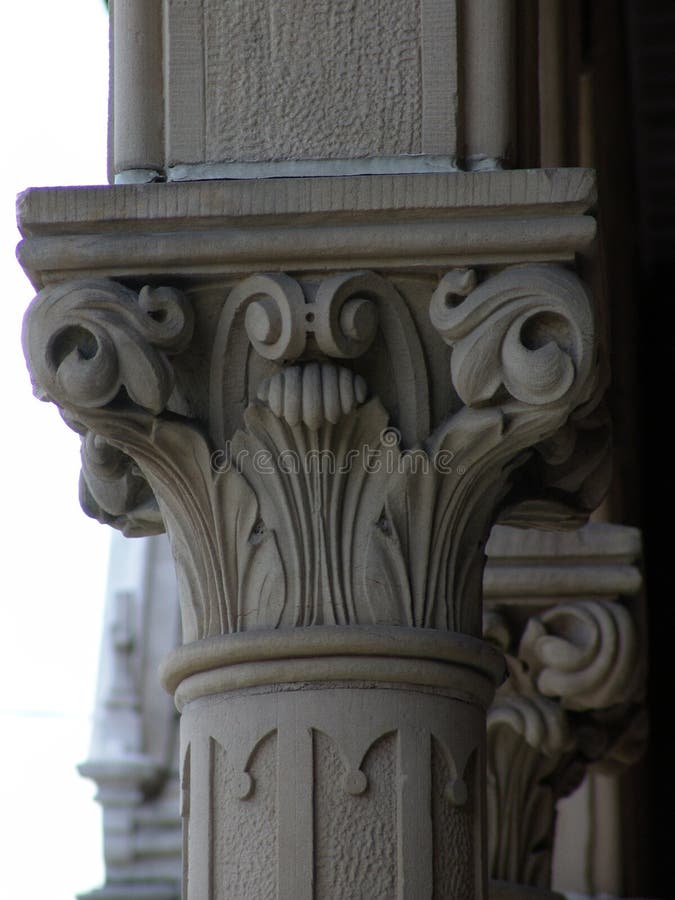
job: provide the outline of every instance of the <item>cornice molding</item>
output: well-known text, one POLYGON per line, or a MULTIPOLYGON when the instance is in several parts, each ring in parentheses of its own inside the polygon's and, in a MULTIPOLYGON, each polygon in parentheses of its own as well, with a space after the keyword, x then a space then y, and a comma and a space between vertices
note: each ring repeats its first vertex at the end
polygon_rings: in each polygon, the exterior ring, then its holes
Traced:
POLYGON ((595 236, 595 219, 589 214, 596 202, 594 174, 586 169, 557 169, 409 175, 356 176, 135 185, 109 187, 32 189, 19 196, 18 221, 24 239, 18 248, 19 259, 36 288, 64 279, 109 277, 133 279, 170 273, 173 277, 208 278, 252 272, 368 268, 397 270, 531 262, 572 262, 577 254, 588 252, 595 236))

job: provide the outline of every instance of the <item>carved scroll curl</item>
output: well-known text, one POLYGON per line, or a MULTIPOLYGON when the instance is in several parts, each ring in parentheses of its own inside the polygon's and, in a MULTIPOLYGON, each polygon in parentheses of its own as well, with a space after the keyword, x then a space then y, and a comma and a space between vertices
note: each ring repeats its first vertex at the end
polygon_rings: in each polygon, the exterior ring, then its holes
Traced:
POLYGON ((79 490, 80 505, 86 514, 100 522, 118 529, 127 537, 144 536, 163 533, 164 527, 157 503, 148 483, 135 462, 127 455, 109 444, 104 438, 88 430, 82 436, 81 458, 82 462, 79 490))
POLYGON ((379 285, 379 277, 367 272, 337 274, 321 282, 314 298, 306 297, 300 283, 284 274, 259 274, 251 276, 235 286, 228 299, 228 315, 233 316, 244 310, 246 333, 253 346, 262 357, 279 362, 292 361, 303 355, 309 336, 313 334, 322 352, 331 357, 340 358, 354 358, 365 352, 374 338, 378 325, 377 309, 370 295, 375 296, 379 285))
POLYGON ((590 763, 613 771, 639 757, 645 746, 644 711, 640 704, 644 672, 638 664, 636 624, 628 608, 617 601, 578 600, 553 606, 527 620, 524 626, 509 621, 504 610, 489 610, 485 617, 485 636, 505 651, 510 677, 500 688, 488 715, 488 817, 490 877, 545 888, 549 888, 557 800, 571 793, 581 781, 590 763), (518 830, 507 826, 511 821, 518 821, 518 830))
POLYGON ((577 276, 559 267, 525 265, 511 267, 476 286, 473 274, 464 270, 451 272, 443 278, 432 296, 430 311, 431 322, 447 343, 453 347, 451 366, 454 387, 466 405, 473 406, 499 401, 501 392, 508 398, 535 406, 554 403, 564 398, 568 403, 576 391, 580 402, 595 360, 593 313, 588 293, 577 276))
POLYGON ((633 679, 637 663, 637 635, 633 619, 627 610, 618 603, 602 601, 582 601, 575 603, 560 604, 531 618, 521 640, 519 656, 528 663, 538 690, 546 696, 560 697, 561 705, 571 710, 601 709, 623 702, 633 694, 633 679))
POLYGON ((70 282, 46 288, 38 294, 24 320, 23 345, 36 392, 43 399, 50 399, 65 408, 100 408, 114 400, 123 388, 135 404, 154 413, 160 412, 165 406, 173 388, 173 372, 166 355, 183 350, 191 338, 193 325, 192 309, 180 292, 168 287, 145 287, 137 294, 119 283, 103 279, 70 282))
POLYGON ((302 289, 298 282, 284 274, 261 274, 251 276, 235 286, 228 299, 227 309, 235 316, 244 311, 247 336, 258 353, 265 358, 278 361, 293 360, 303 352, 306 343, 305 326, 305 301, 302 289))
POLYGON ((317 342, 324 353, 335 358, 354 358, 364 353, 373 341, 378 327, 378 312, 375 299, 381 292, 379 277, 369 272, 341 273, 324 280, 319 287, 314 304, 317 310, 314 331, 317 342))
POLYGON ((429 393, 424 352, 408 306, 392 282, 371 271, 333 273, 322 280, 298 280, 282 273, 255 274, 236 284, 227 297, 218 321, 211 365, 210 388, 210 431, 215 443, 221 445, 230 438, 243 419, 246 407, 258 394, 259 384, 248 380, 256 354, 268 362, 265 375, 274 367, 318 361, 325 364, 332 359, 358 359, 379 339, 391 363, 398 407, 398 423, 405 443, 412 445, 428 436, 430 424, 429 393))

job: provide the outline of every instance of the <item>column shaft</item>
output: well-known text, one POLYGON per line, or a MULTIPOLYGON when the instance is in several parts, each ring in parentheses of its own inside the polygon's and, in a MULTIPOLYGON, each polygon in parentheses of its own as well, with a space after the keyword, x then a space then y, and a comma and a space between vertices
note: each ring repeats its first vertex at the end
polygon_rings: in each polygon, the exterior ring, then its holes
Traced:
MULTIPOLYGON (((480 900, 486 896, 486 860, 482 838, 484 827, 485 704, 488 675, 455 663, 391 658, 392 682, 386 682, 386 669, 372 665, 375 681, 343 680, 356 661, 367 671, 373 658, 326 657, 319 671, 313 659, 302 660, 306 679, 333 670, 333 680, 310 680, 218 691, 218 683, 232 683, 231 667, 209 670, 207 679, 182 681, 190 697, 204 689, 215 692, 187 700, 182 709, 181 750, 190 790, 189 817, 185 820, 187 900, 250 900, 262 896, 290 900, 306 900, 343 897, 353 900, 480 900), (395 682, 395 670, 413 663, 419 684, 395 682)), ((484 656, 494 676, 499 657, 484 656)), ((379 637, 369 632, 374 643, 391 639, 385 630, 379 637)))

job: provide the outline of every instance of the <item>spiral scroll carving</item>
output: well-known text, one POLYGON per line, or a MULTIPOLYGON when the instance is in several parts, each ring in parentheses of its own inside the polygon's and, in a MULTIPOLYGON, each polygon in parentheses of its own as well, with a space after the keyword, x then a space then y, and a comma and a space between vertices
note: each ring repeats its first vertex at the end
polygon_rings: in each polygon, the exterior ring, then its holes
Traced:
POLYGON ((105 406, 115 399, 123 388, 133 402, 142 408, 156 414, 164 409, 174 386, 173 370, 166 356, 183 350, 192 336, 193 324, 192 309, 179 291, 166 287, 144 287, 138 294, 119 283, 102 279, 77 281, 45 288, 37 297, 25 321, 23 336, 24 350, 38 396, 70 409, 91 409, 105 406))
MULTIPOLYGON (((161 511, 182 574, 186 633, 202 636, 268 625, 391 624, 479 633, 480 610, 470 599, 479 591, 484 558, 478 553, 499 510, 541 497, 542 483, 550 485, 556 501, 587 496, 587 485, 574 480, 581 428, 598 384, 594 325, 587 293, 574 274, 555 266, 516 266, 481 281, 471 269, 450 271, 432 293, 430 275, 415 281, 415 289, 371 271, 354 271, 299 278, 280 273, 250 275, 223 292, 191 290, 191 304, 173 288, 143 288, 139 293, 110 281, 80 281, 44 289, 27 314, 24 341, 32 376, 40 394, 60 405, 73 428, 86 434, 81 501, 89 513, 130 533, 158 530, 161 511), (431 296, 431 322, 453 350, 450 355, 424 316, 431 296), (450 374, 454 383, 437 391, 430 375, 440 380, 450 374), (537 457, 549 468, 524 472, 537 457), (199 319, 192 346, 193 310, 199 319), (265 565, 277 575, 265 581, 265 565)), ((522 520, 541 517, 538 508, 520 506, 522 520)))
POLYGON ((377 309, 371 297, 377 294, 380 279, 372 273, 359 272, 334 275, 321 282, 314 297, 306 295, 300 283, 284 274, 261 274, 252 276, 235 286, 228 299, 228 308, 234 311, 244 309, 246 333, 255 350, 264 358, 280 362, 295 360, 305 352, 309 337, 313 336, 322 352, 333 358, 352 358, 360 356, 367 350, 376 334, 378 323, 377 309))
POLYGON ((594 362, 594 325, 590 298, 580 279, 560 267, 527 265, 512 267, 475 286, 475 276, 468 270, 451 271, 440 282, 431 299, 430 316, 433 325, 453 350, 451 363, 453 383, 461 399, 470 407, 495 401, 502 391, 509 399, 537 406, 570 400, 576 391, 581 402, 594 362))
POLYGON ((629 608, 616 600, 580 600, 554 605, 518 624, 516 619, 508 619, 508 607, 485 611, 484 636, 504 651, 510 676, 498 691, 488 715, 488 818, 490 877, 545 888, 549 888, 557 801, 578 787, 590 763, 612 772, 635 761, 644 749, 646 736, 641 698, 644 671, 638 661, 638 630, 629 608), (505 823, 517 820, 520 828, 511 830, 505 823))
POLYGON ((306 343, 305 330, 305 303, 303 291, 298 282, 284 274, 260 274, 249 277, 235 286, 228 299, 228 306, 234 312, 245 309, 245 327, 249 340, 260 355, 270 360, 283 361, 295 359, 303 352, 306 343))
POLYGON ((620 604, 601 601, 585 601, 576 603, 560 604, 530 619, 521 640, 519 654, 529 665, 539 691, 546 696, 559 697, 563 707, 573 710, 605 708, 624 701, 631 696, 637 661, 637 636, 635 624, 629 612, 620 604))
POLYGON ((381 292, 379 277, 370 272, 340 273, 320 283, 315 300, 317 314, 314 331, 317 342, 324 353, 335 358, 352 358, 362 355, 372 343, 378 327, 378 312, 374 300, 381 292))

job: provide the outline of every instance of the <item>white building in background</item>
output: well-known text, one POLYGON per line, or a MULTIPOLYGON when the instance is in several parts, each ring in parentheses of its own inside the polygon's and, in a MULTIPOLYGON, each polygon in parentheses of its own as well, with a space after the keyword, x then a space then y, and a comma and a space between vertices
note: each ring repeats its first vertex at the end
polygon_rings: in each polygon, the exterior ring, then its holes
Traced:
POLYGON ((158 665, 179 640, 178 607, 174 572, 167 541, 163 536, 131 540, 115 533, 111 545, 110 576, 106 599, 98 688, 90 757, 80 768, 81 773, 96 782, 103 813, 103 843, 106 872, 106 887, 83 896, 126 897, 179 898, 180 894, 182 840, 181 836, 178 758, 178 716, 171 698, 159 685, 158 665))

